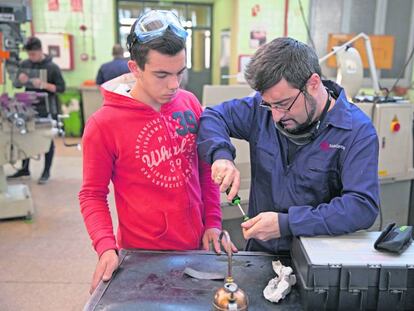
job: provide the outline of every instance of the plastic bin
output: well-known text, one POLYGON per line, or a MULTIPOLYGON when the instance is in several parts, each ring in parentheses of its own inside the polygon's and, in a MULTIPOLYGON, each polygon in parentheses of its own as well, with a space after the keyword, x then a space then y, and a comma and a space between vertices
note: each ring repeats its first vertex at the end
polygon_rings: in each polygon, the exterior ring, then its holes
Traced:
POLYGON ((60 108, 61 113, 70 116, 63 120, 65 133, 66 136, 80 137, 82 133, 82 120, 80 104, 81 96, 79 89, 70 89, 59 95, 59 99, 61 107, 60 108))
POLYGON ((308 310, 414 310, 414 248, 412 244, 401 256, 377 251, 372 247, 380 232, 362 232, 338 237, 321 237, 309 238, 303 237, 294 239, 292 246, 292 263, 297 276, 297 280, 303 307, 308 310))

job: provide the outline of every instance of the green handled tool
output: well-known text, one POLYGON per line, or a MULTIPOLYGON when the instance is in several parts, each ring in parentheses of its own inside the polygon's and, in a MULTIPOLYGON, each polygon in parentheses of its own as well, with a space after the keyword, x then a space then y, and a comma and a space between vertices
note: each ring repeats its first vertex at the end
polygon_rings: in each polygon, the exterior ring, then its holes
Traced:
MULTIPOLYGON (((240 204, 241 200, 237 193, 234 198, 232 200, 230 204, 233 205, 238 206, 243 216, 243 221, 245 221, 249 220, 249 216, 246 215, 240 204)), ((226 190, 226 194, 229 194, 231 187, 230 187, 226 190)))

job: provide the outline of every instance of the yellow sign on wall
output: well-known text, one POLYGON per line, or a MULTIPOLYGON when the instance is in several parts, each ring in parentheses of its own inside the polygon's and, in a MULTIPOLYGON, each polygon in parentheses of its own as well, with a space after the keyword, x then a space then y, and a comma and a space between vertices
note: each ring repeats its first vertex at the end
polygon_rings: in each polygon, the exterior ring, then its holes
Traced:
MULTIPOLYGON (((374 57, 375 65, 377 69, 391 69, 393 64, 393 57, 395 40, 394 36, 386 35, 370 35, 369 37, 370 39, 374 57)), ((328 45, 327 49, 329 53, 334 46, 340 46, 350 40, 358 34, 329 34, 328 45)), ((361 56, 362 61, 364 68, 369 68, 364 39, 360 38, 351 45, 357 49, 361 56)), ((327 65, 330 67, 337 68, 336 60, 336 56, 331 56, 327 61, 327 65)))

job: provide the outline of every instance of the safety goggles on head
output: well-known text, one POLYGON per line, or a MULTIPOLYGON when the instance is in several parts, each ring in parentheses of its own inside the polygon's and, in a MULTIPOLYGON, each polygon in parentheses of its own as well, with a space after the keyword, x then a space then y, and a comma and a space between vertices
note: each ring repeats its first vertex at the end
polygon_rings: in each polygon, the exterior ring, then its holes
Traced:
POLYGON ((135 26, 134 32, 138 41, 142 43, 148 42, 163 35, 168 28, 175 34, 179 37, 185 40, 188 34, 181 24, 177 16, 173 12, 165 10, 152 10, 140 17, 137 22, 135 26))

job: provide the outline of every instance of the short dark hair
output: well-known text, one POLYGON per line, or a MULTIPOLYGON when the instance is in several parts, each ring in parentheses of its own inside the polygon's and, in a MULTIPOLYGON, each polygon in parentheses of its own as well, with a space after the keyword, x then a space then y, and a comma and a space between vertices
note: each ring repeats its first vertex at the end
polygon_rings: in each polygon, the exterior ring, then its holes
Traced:
POLYGON ((253 89, 261 93, 272 87, 284 79, 292 86, 299 89, 303 89, 307 81, 314 72, 321 76, 321 70, 318 58, 314 50, 307 45, 292 38, 284 37, 275 39, 259 48, 256 52, 247 66, 245 73, 246 80, 253 89))
POLYGON ((122 57, 123 55, 123 51, 124 53, 123 47, 118 43, 114 45, 112 49, 112 56, 117 57, 122 57))
POLYGON ((32 36, 34 37, 29 37, 25 43, 23 47, 25 51, 31 51, 42 50, 42 44, 39 38, 32 36))
POLYGON ((143 71, 147 62, 147 57, 150 50, 155 50, 162 54, 174 56, 179 52, 185 49, 185 40, 179 37, 171 31, 168 28, 163 35, 145 43, 139 42, 134 32, 136 21, 132 26, 129 34, 127 40, 128 44, 127 48, 130 53, 131 60, 134 60, 143 71))

